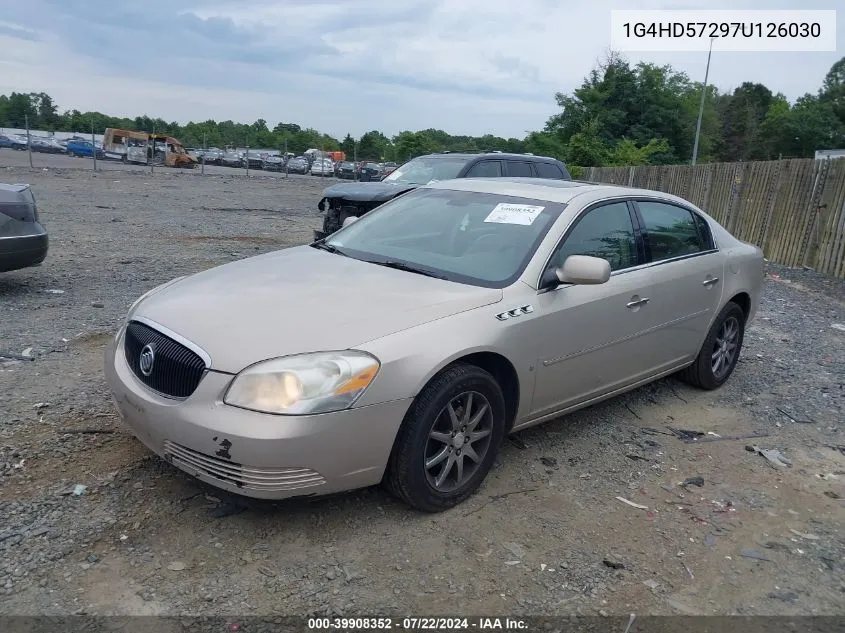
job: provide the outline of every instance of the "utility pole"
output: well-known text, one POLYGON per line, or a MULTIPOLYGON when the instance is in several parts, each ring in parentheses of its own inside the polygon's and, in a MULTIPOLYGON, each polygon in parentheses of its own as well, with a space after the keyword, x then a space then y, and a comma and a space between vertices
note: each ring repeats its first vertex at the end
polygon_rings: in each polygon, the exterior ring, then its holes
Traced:
POLYGON ((152 153, 149 152, 149 139, 148 142, 148 156, 150 163, 150 174, 154 173, 154 166, 156 146, 155 137, 155 123, 153 123, 152 128, 152 153))
POLYGON ((709 69, 712 52, 713 42, 715 38, 711 38, 707 60, 704 84, 702 88, 702 92, 696 128, 693 152, 691 164, 696 165, 701 128, 709 75, 709 69))
POLYGON ((97 161, 96 157, 97 151, 94 128, 94 121, 92 117, 91 124, 91 137, 92 149, 93 167, 94 171, 97 171, 97 161))
POLYGON ((30 168, 33 168, 32 152, 31 145, 31 138, 28 119, 28 115, 25 114, 25 123, 27 139, 27 145, 28 153, 30 168))

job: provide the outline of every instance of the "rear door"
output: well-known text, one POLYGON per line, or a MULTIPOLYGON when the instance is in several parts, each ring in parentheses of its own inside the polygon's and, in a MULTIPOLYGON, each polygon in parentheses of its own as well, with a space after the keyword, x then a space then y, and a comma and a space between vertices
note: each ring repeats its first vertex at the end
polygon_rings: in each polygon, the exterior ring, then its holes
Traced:
POLYGON ((721 302, 724 274, 724 257, 716 248, 706 220, 694 211, 667 201, 639 199, 634 203, 641 227, 651 281, 653 285, 650 309, 661 318, 652 337, 659 367, 665 369, 692 360, 697 354, 721 302))
POLYGON ((504 160, 505 166, 505 176, 512 177, 535 177, 531 162, 523 160, 513 159, 504 160))
POLYGON ((565 180, 567 179, 562 169, 557 164, 548 162, 534 161, 533 165, 537 173, 537 177, 545 179, 550 179, 565 180))

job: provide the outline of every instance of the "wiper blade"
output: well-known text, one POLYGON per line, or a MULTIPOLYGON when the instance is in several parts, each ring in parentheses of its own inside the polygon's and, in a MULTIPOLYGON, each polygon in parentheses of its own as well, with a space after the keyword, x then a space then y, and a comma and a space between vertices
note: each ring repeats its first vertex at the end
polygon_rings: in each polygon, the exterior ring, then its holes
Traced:
POLYGON ((385 261, 371 261, 369 262, 386 267, 422 275, 425 276, 440 279, 446 279, 446 277, 402 262, 389 260, 385 261))
POLYGON ((349 256, 347 254, 339 249, 335 245, 328 244, 322 241, 319 241, 311 244, 312 247, 326 251, 334 254, 338 254, 344 256, 349 256))

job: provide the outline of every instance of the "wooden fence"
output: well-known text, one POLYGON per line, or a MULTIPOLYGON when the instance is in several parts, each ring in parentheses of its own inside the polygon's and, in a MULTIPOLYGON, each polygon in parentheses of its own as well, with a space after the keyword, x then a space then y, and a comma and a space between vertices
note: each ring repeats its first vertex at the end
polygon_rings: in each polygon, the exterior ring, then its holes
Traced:
POLYGON ((683 197, 703 209, 740 239, 760 246, 769 260, 790 266, 806 266, 825 274, 845 278, 845 160, 788 159, 789 160, 691 165, 621 167, 593 167, 583 169, 583 180, 624 185, 663 191, 683 197))

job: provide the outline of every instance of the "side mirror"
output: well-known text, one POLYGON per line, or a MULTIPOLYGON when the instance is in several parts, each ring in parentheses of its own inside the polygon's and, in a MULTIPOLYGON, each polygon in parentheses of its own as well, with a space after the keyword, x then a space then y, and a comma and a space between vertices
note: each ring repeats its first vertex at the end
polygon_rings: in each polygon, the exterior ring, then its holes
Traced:
POLYGON ((342 223, 342 227, 345 227, 350 225, 359 219, 359 217, 354 216, 350 216, 345 219, 344 219, 342 223))
POLYGON ((583 255, 570 255, 565 261, 563 266, 555 271, 558 280, 562 283, 569 283, 579 285, 586 285, 605 284, 609 279, 611 271, 610 263, 602 258, 583 255))

